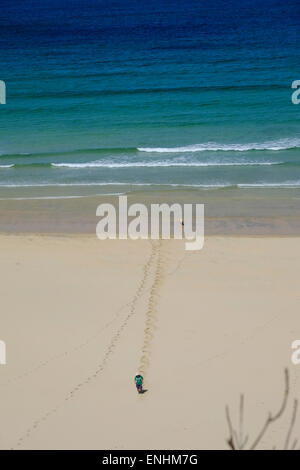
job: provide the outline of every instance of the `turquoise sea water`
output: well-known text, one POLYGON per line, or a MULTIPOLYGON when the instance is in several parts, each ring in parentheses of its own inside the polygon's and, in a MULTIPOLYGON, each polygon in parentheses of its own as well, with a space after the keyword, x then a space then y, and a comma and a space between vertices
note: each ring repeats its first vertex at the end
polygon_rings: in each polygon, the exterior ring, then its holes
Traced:
POLYGON ((79 194, 82 187, 104 193, 133 189, 165 187, 218 188, 232 186, 240 188, 300 187, 300 107, 291 103, 291 82, 300 78, 300 3, 295 1, 255 0, 206 2, 193 0, 139 1, 92 1, 87 4, 81 0, 20 0, 16 2, 2 0, 0 22, 1 30, 0 43, 1 65, 0 79, 5 80, 7 88, 7 104, 0 107, 0 190, 7 188, 39 188, 41 196, 45 187, 55 196, 57 187, 73 187, 79 194))

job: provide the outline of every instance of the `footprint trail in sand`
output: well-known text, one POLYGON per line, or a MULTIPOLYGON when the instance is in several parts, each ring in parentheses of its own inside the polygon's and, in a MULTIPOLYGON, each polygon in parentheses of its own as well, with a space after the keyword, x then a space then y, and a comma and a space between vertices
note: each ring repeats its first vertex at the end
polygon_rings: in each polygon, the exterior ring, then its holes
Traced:
POLYGON ((152 335, 154 330, 153 323, 155 316, 155 308, 158 285, 161 279, 161 269, 160 242, 157 243, 151 242, 151 252, 149 258, 144 266, 142 279, 139 285, 135 295, 131 301, 129 311, 125 318, 113 336, 101 361, 93 372, 83 381, 74 386, 61 402, 46 412, 30 426, 27 430, 16 442, 15 448, 20 447, 31 435, 47 418, 55 413, 78 392, 85 386, 98 377, 104 369, 108 361, 115 350, 121 335, 131 318, 137 312, 137 304, 139 300, 145 293, 155 262, 157 261, 154 282, 151 287, 148 305, 143 354, 141 362, 146 366, 149 356, 149 348, 152 335))
POLYGON ((146 314, 146 321, 144 333, 144 339, 140 361, 139 368, 140 373, 145 377, 147 374, 150 363, 151 349, 152 342, 157 325, 158 304, 162 285, 164 277, 164 272, 165 258, 163 255, 162 242, 160 239, 155 245, 153 241, 153 255, 155 258, 154 279, 150 289, 150 291, 146 314))

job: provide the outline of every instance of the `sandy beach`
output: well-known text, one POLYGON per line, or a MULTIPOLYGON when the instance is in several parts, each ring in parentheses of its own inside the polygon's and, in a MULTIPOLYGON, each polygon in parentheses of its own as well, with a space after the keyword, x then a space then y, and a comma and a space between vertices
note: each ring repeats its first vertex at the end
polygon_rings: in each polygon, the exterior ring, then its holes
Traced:
MULTIPOLYGON (((283 367, 288 367, 290 375, 290 396, 286 412, 281 420, 272 425, 261 442, 259 448, 283 447, 292 412, 292 405, 300 390, 300 369, 291 362, 291 342, 299 337, 299 304, 300 237, 206 237, 204 248, 198 252, 185 252, 183 241, 100 241, 91 235, 0 235, 1 240, 1 327, 0 338, 7 343, 7 365, 0 366, 1 416, 0 445, 1 449, 154 449, 225 449, 228 432, 224 407, 229 404, 233 422, 237 423, 240 392, 245 394, 245 434, 249 434, 249 445, 259 432, 268 413, 277 411, 281 404, 284 387, 283 367), (132 379, 138 370, 144 374, 146 393, 138 396, 132 379)), ((299 428, 299 415, 295 430, 299 428)))

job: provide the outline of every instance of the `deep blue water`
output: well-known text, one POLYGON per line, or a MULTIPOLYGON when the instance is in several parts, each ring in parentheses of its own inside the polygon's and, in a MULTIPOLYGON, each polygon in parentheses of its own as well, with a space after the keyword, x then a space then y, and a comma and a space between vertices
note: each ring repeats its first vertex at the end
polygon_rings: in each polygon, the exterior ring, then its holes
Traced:
POLYGON ((300 105, 291 104, 291 82, 300 78, 300 2, 288 0, 197 1, 169 0, 110 1, 56 0, 1 0, 0 21, 0 78, 7 83, 7 105, 0 105, 0 186, 96 184, 106 189, 106 183, 143 184, 165 184, 206 187, 238 185, 242 188, 246 186, 300 186, 300 105))

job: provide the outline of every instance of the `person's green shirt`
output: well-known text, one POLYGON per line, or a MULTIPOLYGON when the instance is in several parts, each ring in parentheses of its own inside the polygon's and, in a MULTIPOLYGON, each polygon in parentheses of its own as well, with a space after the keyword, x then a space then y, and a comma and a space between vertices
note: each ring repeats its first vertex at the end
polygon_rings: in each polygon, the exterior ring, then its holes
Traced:
POLYGON ((137 385, 142 385, 143 377, 140 375, 135 376, 135 379, 134 379, 137 385))

